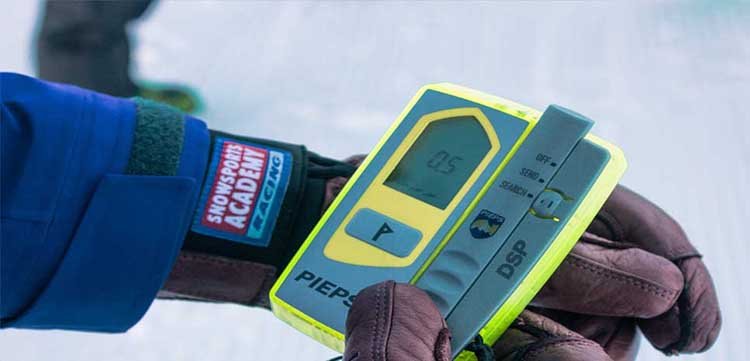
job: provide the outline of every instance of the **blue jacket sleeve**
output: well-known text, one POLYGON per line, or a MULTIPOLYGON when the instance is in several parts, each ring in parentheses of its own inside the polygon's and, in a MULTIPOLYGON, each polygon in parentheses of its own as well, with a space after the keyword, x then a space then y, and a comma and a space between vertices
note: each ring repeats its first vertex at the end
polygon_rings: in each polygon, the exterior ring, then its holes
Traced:
POLYGON ((145 313, 168 275, 188 228, 207 161, 209 137, 205 124, 199 120, 158 105, 111 97, 74 87, 50 83, 17 74, 0 73, 0 294, 0 326, 45 329, 53 328, 111 332, 122 332, 135 324, 145 313))

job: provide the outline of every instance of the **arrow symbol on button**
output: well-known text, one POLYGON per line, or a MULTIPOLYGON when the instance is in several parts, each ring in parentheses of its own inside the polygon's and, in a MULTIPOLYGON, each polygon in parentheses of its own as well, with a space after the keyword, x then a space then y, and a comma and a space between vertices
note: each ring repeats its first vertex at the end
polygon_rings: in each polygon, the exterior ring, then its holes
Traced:
POLYGON ((381 235, 386 234, 392 233, 394 232, 390 226, 386 223, 384 222, 383 224, 378 230, 372 239, 372 241, 378 241, 378 239, 381 235))

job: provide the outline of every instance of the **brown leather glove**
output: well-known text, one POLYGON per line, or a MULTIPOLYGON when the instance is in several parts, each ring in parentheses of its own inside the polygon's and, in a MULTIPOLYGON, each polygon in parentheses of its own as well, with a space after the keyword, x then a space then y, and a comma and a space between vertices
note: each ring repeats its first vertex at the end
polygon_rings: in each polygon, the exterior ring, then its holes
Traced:
MULTIPOLYGON (((638 347, 637 326, 655 347, 669 354, 701 352, 710 347, 717 337, 721 322, 717 298, 709 275, 698 254, 676 222, 658 207, 624 187, 618 187, 575 248, 535 299, 529 309, 523 312, 493 347, 496 360, 634 360, 638 347)), ((443 320, 422 292, 410 286, 387 282, 370 287, 359 295, 350 312, 347 324, 347 357, 354 357, 358 360, 439 360, 447 353, 443 320)))
POLYGON ((550 280, 532 302, 533 309, 587 338, 597 341, 614 360, 633 360, 637 350, 636 325, 654 346, 667 354, 702 352, 709 348, 718 336, 721 320, 717 297, 711 278, 697 251, 691 244, 680 226, 662 210, 641 196, 620 185, 613 193, 579 242, 550 280))
MULTIPOLYGON (((346 347, 343 361, 447 361, 451 360, 450 333, 441 315, 426 293, 411 285, 387 281, 365 288, 356 298, 349 312, 346 325, 346 347)), ((495 345, 494 357, 491 351, 478 354, 479 359, 518 360, 542 361, 547 360, 579 360, 612 361, 599 344, 584 337, 547 318, 525 310, 503 336, 503 340, 495 345)))
MULTIPOLYGON (((656 206, 624 187, 618 187, 581 240, 533 302, 534 309, 524 312, 494 347, 498 359, 514 359, 518 357, 529 359, 598 359, 633 360, 637 350, 636 325, 640 328, 653 345, 666 353, 701 352, 713 343, 720 327, 718 304, 710 277, 697 252, 692 246, 677 223, 656 206)), ((273 265, 183 249, 160 296, 164 298, 180 298, 267 306, 267 294, 279 269, 273 265)), ((325 182, 323 208, 330 204, 345 182, 346 178, 336 177, 325 182)), ((422 341, 438 340, 437 336, 424 336, 418 328, 406 328, 422 341)), ((347 161, 355 166, 362 161, 360 157, 347 161)), ((419 310, 424 301, 407 309, 419 310)), ((383 314, 371 315, 376 320, 383 314)), ((433 329, 425 328, 428 334, 433 329)))
POLYGON ((343 360, 348 361, 434 361, 451 361, 450 333, 439 311, 425 292, 411 285, 386 281, 366 288, 360 292, 351 307, 346 321, 345 350, 343 360))
POLYGON ((520 360, 529 361, 570 361, 577 360, 600 361, 612 361, 612 359, 599 344, 569 329, 557 322, 529 310, 524 310, 493 347, 495 360, 510 361, 520 360))

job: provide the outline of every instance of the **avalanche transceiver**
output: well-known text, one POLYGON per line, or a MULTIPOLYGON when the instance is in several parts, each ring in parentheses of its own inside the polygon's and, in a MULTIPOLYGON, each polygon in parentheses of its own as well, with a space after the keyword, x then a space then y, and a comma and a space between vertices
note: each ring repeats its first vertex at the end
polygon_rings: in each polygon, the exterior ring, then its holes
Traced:
POLYGON ((372 151, 323 216, 275 284, 270 295, 274 313, 289 324, 335 350, 343 351, 346 314, 359 290, 384 280, 412 283, 427 292, 442 313, 451 331, 454 357, 465 361, 474 356, 461 350, 479 333, 488 344, 494 343, 550 277, 584 231, 616 185, 627 165, 619 148, 588 133, 594 122, 564 107, 552 105, 543 113, 507 100, 449 83, 423 86, 372 151))

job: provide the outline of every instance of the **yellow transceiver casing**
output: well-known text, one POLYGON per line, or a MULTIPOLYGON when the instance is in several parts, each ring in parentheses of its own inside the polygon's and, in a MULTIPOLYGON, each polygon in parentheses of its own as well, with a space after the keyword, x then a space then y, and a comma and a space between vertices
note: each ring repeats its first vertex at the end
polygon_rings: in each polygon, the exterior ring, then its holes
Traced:
POLYGON ((619 148, 588 133, 594 122, 568 109, 552 105, 543 113, 510 101, 456 85, 443 83, 423 87, 369 154, 318 223, 270 291, 272 309, 277 316, 299 330, 335 350, 343 351, 346 314, 359 290, 384 280, 412 283, 426 291, 445 318, 451 331, 454 356, 464 361, 474 357, 462 349, 479 334, 488 343, 494 343, 553 273, 595 216, 623 174, 627 163, 619 148))

